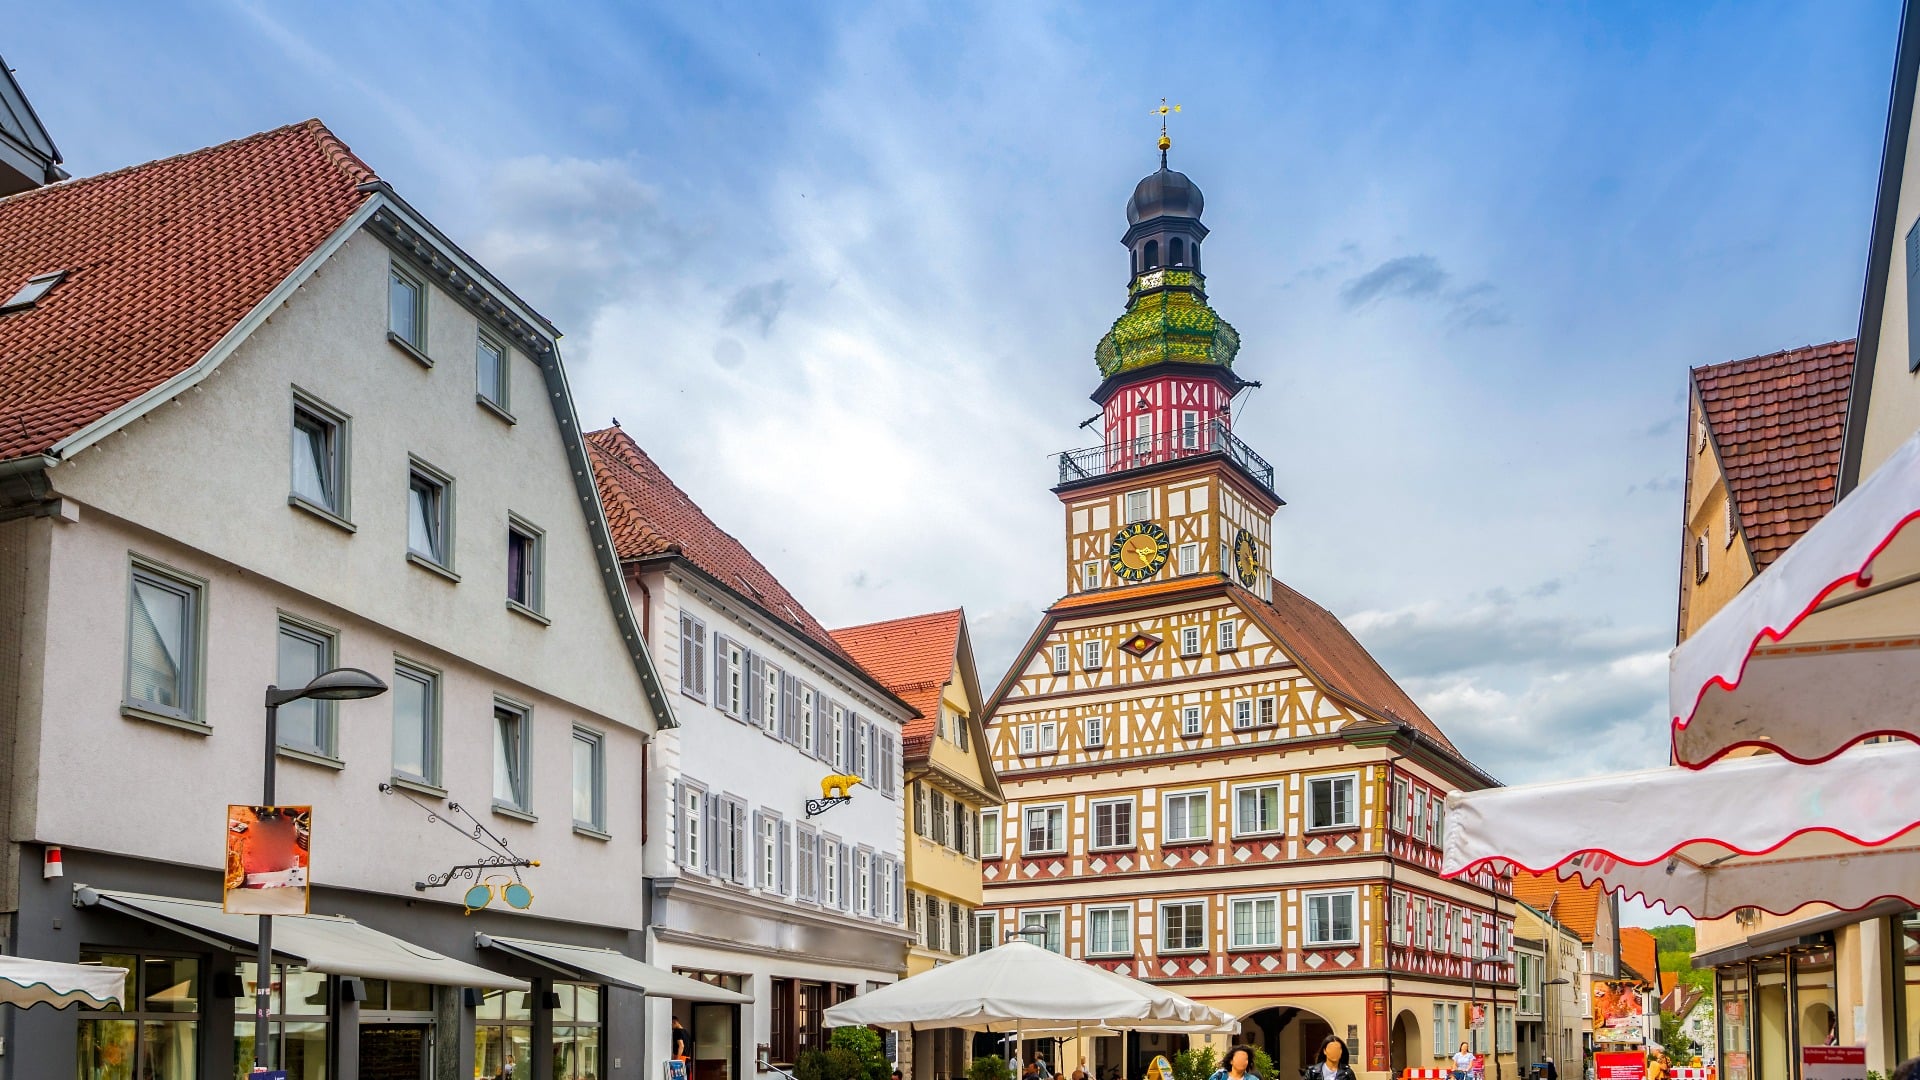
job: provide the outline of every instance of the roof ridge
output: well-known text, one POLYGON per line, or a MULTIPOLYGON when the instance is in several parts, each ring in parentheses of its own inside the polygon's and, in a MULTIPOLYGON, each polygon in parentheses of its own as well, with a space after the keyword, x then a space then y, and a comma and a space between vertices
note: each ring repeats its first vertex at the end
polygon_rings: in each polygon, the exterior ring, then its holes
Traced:
POLYGON ((354 181, 356 185, 379 181, 379 177, 370 166, 355 154, 348 145, 319 118, 313 117, 296 126, 303 127, 314 136, 321 149, 343 174, 354 181))
POLYGON ((1824 354, 1824 351, 1840 347, 1856 347, 1858 338, 1847 338, 1777 350, 1736 359, 1692 367, 1690 371, 1697 375, 1704 372, 1712 372, 1754 362, 1778 359, 1797 354, 1824 354))
MULTIPOLYGON (((105 172, 70 179, 30 189, 0 198, 0 205, 17 205, 32 197, 73 190, 77 188, 122 177, 131 173, 233 148, 304 129, 310 131, 315 124, 352 160, 365 170, 369 178, 377 179, 376 175, 315 117, 204 147, 126 166, 105 172)), ((352 175, 343 167, 343 175, 352 175)))

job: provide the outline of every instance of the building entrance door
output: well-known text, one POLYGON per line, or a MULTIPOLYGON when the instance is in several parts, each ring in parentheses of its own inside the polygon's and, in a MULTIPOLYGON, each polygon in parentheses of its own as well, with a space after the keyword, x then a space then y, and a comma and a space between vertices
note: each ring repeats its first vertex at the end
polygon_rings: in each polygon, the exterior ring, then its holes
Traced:
POLYGON ((430 1080, 432 1057, 432 1027, 427 1024, 363 1024, 359 1028, 359 1077, 363 1080, 430 1080))
POLYGON ((736 1031, 738 1008, 732 1005, 697 1003, 693 1007, 692 1039, 693 1043, 693 1059, 692 1080, 732 1080, 735 1049, 738 1043, 736 1031))

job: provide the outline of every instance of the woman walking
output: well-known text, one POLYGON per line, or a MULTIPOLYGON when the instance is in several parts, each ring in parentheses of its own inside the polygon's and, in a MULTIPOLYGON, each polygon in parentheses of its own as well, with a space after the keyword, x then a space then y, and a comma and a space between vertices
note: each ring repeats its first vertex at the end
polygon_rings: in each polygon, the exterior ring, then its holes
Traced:
POLYGON ((1222 1066, 1213 1073, 1210 1080, 1263 1080, 1253 1071, 1251 1051, 1246 1045, 1235 1045, 1228 1050, 1222 1066))
POLYGON ((1474 1056, 1469 1050, 1468 1042, 1462 1041, 1459 1045, 1458 1051, 1453 1056, 1453 1080, 1470 1080, 1474 1064, 1474 1056))
POLYGON ((1324 1039, 1314 1061, 1303 1071, 1302 1080, 1355 1080, 1355 1074, 1348 1059, 1346 1043, 1339 1036, 1329 1033, 1324 1039))

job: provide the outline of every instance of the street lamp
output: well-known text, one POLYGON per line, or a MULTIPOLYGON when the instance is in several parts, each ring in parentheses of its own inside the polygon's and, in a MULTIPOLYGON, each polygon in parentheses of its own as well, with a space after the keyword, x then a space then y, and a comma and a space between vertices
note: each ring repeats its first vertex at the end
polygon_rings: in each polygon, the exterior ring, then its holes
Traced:
MULTIPOLYGON (((1023 1040, 1017 1026, 1015 1030, 1003 1036, 1003 1049, 1007 1051, 1008 1074, 1011 1078, 1019 1074, 1019 1043, 1023 1040)), ((1010 930, 1005 933, 1005 941, 1010 942, 1016 938, 1027 939, 1039 934, 1040 941, 1034 943, 1044 949, 1046 936, 1050 933, 1045 925, 1036 921, 1027 923, 1018 930, 1010 930)))
MULTIPOLYGON (((341 667, 321 673, 302 688, 284 690, 271 685, 266 689, 264 701, 266 713, 263 794, 263 806, 274 806, 278 740, 277 713, 280 706, 299 700, 355 700, 373 697, 386 692, 389 686, 372 674, 359 668, 341 667)), ((256 1019, 253 1071, 264 1071, 267 1065, 268 1023, 272 977, 271 946, 272 915, 262 914, 259 918, 257 962, 256 1019)))

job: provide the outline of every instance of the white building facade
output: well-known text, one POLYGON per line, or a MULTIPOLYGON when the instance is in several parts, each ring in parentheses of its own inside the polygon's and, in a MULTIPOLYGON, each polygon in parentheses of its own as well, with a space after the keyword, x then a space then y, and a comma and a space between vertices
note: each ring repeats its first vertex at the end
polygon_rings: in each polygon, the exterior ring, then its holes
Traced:
POLYGON ((33 307, 0 314, 0 351, 43 349, 41 405, 99 397, 99 371, 70 363, 75 352, 130 366, 197 333, 214 344, 191 348, 158 385, 110 387, 103 416, 79 412, 44 446, 0 462, 0 726, 9 756, 0 774, 8 831, 0 904, 7 953, 130 968, 126 1014, 5 1010, 0 1077, 229 1077, 253 1056, 254 919, 221 915, 228 805, 260 802, 266 693, 341 666, 364 668, 392 688, 373 700, 293 703, 280 708, 276 803, 312 807, 310 916, 281 916, 270 1031, 273 1063, 302 1080, 479 1075, 639 1077, 644 1057, 641 994, 588 972, 562 972, 488 946, 495 937, 642 954, 647 897, 607 885, 642 859, 644 748, 671 716, 619 581, 551 327, 377 180, 316 121, 176 159, 0 201, 0 248, 39 242, 27 265, 0 255, 0 272, 68 270, 33 307), (292 217, 332 199, 340 211, 248 295, 207 267, 234 268, 302 228, 292 217), (152 337, 121 319, 141 297, 113 290, 117 272, 162 295, 171 280, 198 280, 197 303, 154 304, 152 337), (318 919, 359 944, 337 953, 301 946, 300 919, 318 919), (252 219, 235 227, 196 195, 204 172, 252 219), (196 320, 223 303, 244 317, 210 326, 196 320), (35 317, 63 320, 61 332, 37 334, 35 317), (513 855, 539 866, 472 866, 513 855), (138 251, 170 253, 131 271, 138 251))
POLYGON ((651 963, 751 997, 750 1006, 654 1000, 650 1031, 665 1038, 674 1019, 686 1028, 690 1077, 709 1080, 765 1074, 764 1062, 790 1069, 806 1050, 824 1048, 823 1010, 836 1002, 899 979, 907 952, 901 728, 914 711, 851 660, 755 558, 707 518, 620 429, 614 427, 588 436, 636 611, 643 611, 648 641, 670 688, 679 729, 661 734, 650 754, 645 874, 652 894, 651 963), (827 781, 858 776, 845 801, 828 800, 827 781))

